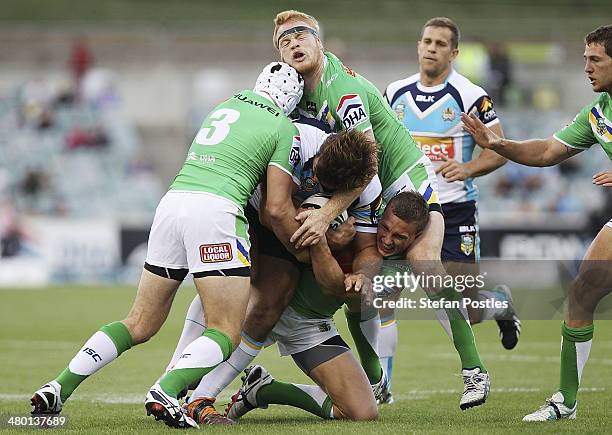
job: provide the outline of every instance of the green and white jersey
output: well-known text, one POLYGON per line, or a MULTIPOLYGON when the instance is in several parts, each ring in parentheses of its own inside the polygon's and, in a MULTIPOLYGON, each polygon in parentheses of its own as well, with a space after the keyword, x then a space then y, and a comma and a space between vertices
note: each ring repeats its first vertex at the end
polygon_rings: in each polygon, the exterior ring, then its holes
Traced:
POLYGON ((314 319, 319 319, 332 318, 335 313, 345 302, 345 298, 338 298, 331 296, 325 295, 316 280, 313 270, 309 267, 304 266, 301 271, 299 280, 290 303, 290 306, 298 313, 304 317, 314 319))
POLYGON ((594 144, 599 143, 610 159, 612 160, 612 99, 608 93, 602 92, 600 96, 581 110, 570 124, 554 134, 554 138, 566 145, 570 147, 582 150, 590 148, 594 144))
POLYGON ((418 161, 423 155, 406 128, 399 122, 395 113, 375 86, 366 79, 343 65, 339 59, 328 51, 325 55, 325 68, 320 82, 313 92, 305 92, 298 106, 301 114, 316 118, 328 124, 333 131, 356 128, 360 131, 373 130, 374 136, 379 146, 379 169, 378 174, 384 191, 396 180, 418 161))
POLYGON ((173 191, 194 191, 211 193, 230 200, 243 209, 265 172, 267 165, 273 165, 292 175, 293 167, 299 152, 299 133, 294 125, 272 101, 250 90, 246 90, 238 93, 228 100, 217 106, 206 118, 191 145, 185 163, 169 189, 173 191))

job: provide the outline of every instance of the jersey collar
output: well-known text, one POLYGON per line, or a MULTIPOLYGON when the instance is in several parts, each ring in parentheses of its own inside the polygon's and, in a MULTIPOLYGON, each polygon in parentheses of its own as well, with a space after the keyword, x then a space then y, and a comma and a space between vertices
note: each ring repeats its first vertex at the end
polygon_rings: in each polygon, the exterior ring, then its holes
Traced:
POLYGON ((428 87, 421 84, 420 79, 420 77, 416 84, 417 85, 417 89, 423 92, 428 93, 434 93, 439 91, 445 88, 449 81, 455 73, 454 67, 449 73, 446 78, 444 82, 438 85, 428 87))

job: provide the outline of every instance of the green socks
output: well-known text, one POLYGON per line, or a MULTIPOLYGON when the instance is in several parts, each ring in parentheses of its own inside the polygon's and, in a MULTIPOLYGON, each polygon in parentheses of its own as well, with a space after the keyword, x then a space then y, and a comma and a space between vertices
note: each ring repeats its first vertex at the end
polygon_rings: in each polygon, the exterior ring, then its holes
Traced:
POLYGON ((172 370, 165 375, 159 383, 164 392, 176 398, 183 389, 202 377, 228 358, 233 350, 233 345, 229 337, 219 330, 209 328, 198 338, 186 347, 182 355, 177 362, 172 370))
POLYGON ((354 313, 349 311, 348 307, 345 306, 345 313, 349 330, 352 336, 363 368, 371 385, 377 384, 381 379, 383 373, 378 354, 378 338, 380 327, 380 320, 377 310, 373 309, 369 312, 365 313, 358 312, 354 313))
POLYGON ((583 370, 589 355, 594 331, 594 324, 579 328, 571 328, 564 322, 562 326, 562 341, 561 358, 560 381, 559 391, 564 395, 564 405, 570 408, 574 406, 583 370))
MULTIPOLYGON (((435 310, 438 318, 449 335, 452 339, 455 347, 459 354, 461 362, 462 369, 472 369, 478 367, 482 373, 486 373, 486 369, 480 358, 478 351, 476 347, 474 335, 467 316, 467 312, 462 308, 447 307, 435 310)), ((462 294, 448 287, 434 296, 429 296, 432 301, 457 301, 461 307, 462 299, 462 294)))
POLYGON ((323 390, 319 386, 313 385, 292 384, 275 380, 271 383, 260 388, 256 397, 258 405, 263 407, 272 404, 276 404, 287 405, 299 408, 325 419, 333 418, 333 405, 331 400, 323 390))
POLYGON ((56 379, 61 386, 60 398, 64 403, 82 381, 115 359, 132 346, 132 338, 126 326, 121 322, 114 322, 100 328, 84 345, 78 353, 74 356, 69 365, 56 379))

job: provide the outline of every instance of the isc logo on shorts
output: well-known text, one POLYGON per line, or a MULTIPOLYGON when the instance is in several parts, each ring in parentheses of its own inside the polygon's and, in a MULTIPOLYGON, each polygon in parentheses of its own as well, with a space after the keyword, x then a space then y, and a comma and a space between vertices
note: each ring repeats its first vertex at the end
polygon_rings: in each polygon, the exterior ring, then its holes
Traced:
POLYGON ((229 243, 222 243, 220 244, 216 244, 200 245, 200 251, 201 261, 205 263, 224 262, 232 260, 233 256, 231 246, 229 243))
POLYGON ((444 158, 449 158, 451 159, 455 157, 453 142, 453 138, 446 138, 413 136, 421 150, 432 162, 437 161, 443 161, 444 158))
POLYGON ((349 130, 360 124, 368 119, 362 100, 358 94, 348 94, 342 96, 337 107, 337 112, 341 119, 345 129, 349 130))

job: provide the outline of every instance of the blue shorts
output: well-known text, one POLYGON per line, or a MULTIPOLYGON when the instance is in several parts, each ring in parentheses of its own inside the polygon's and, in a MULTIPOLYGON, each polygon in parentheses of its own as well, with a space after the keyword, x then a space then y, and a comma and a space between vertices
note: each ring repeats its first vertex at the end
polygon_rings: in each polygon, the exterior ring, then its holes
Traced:
POLYGON ((472 200, 471 201, 441 204, 444 216, 445 226, 444 238, 441 256, 443 261, 463 262, 472 263, 478 262, 480 257, 480 243, 478 226, 477 209, 476 201, 472 200))

